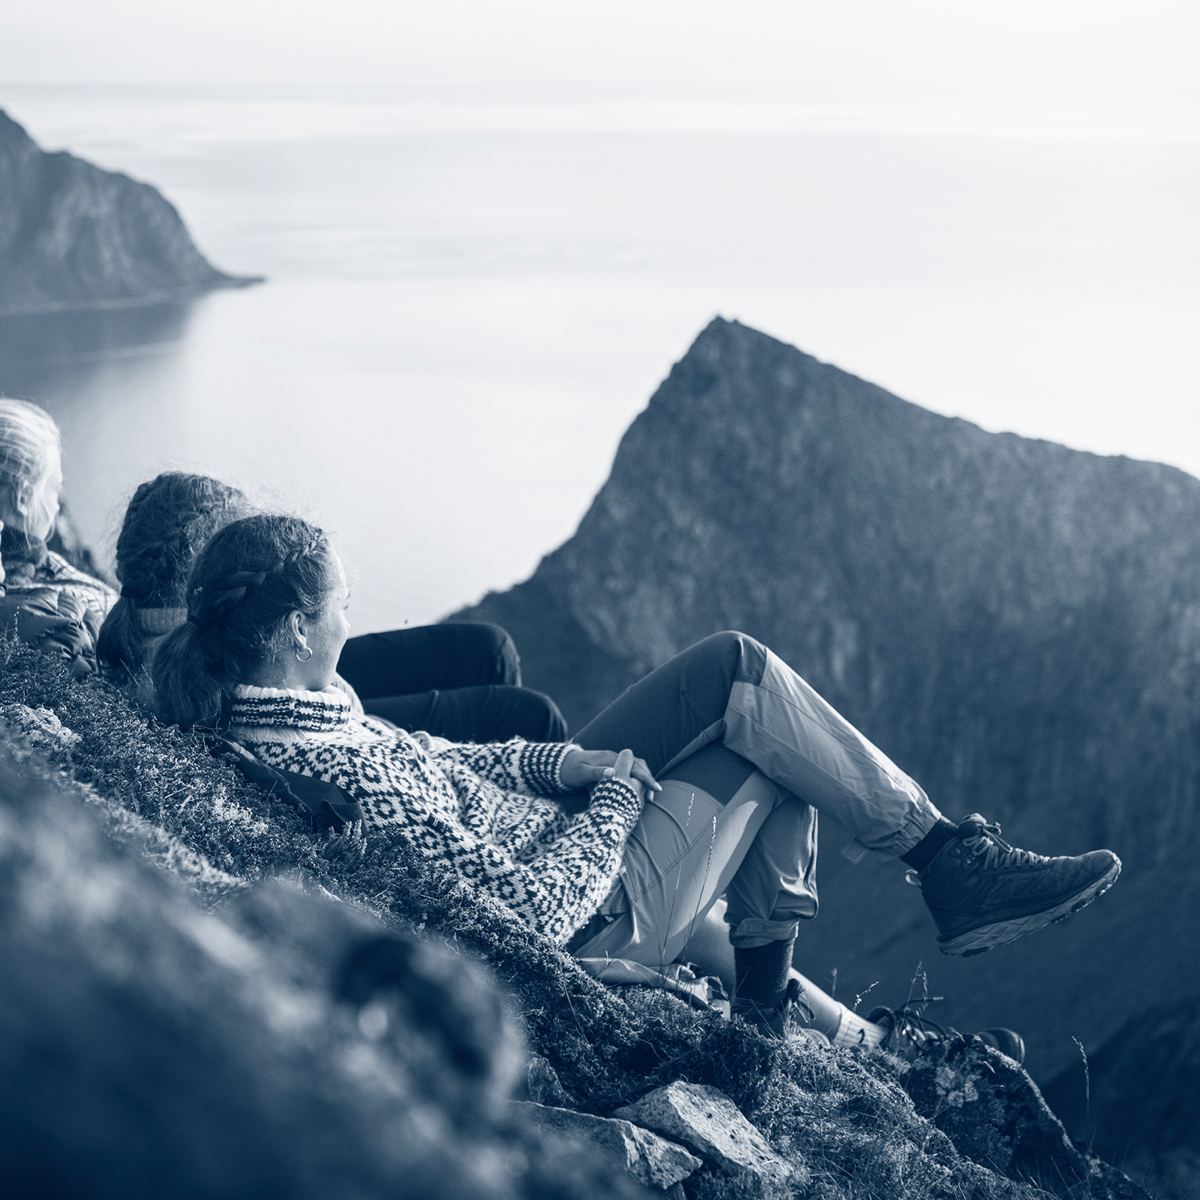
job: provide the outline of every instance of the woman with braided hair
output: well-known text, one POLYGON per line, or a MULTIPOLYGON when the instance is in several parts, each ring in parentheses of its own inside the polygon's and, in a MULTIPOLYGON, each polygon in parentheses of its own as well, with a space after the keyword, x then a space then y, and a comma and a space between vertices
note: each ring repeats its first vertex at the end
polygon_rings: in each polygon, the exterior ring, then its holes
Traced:
MULTIPOLYGON (((836 1045, 879 1045, 912 1054, 932 1036, 905 1010, 877 1010, 864 1020, 790 969, 799 922, 817 915, 815 868, 817 811, 826 811, 852 830, 860 849, 904 861, 936 923, 943 953, 975 955, 1062 918, 1099 896, 1116 879, 1121 863, 1109 850, 1049 859, 1007 845, 996 826, 975 813, 956 825, 943 818, 921 788, 764 646, 740 632, 714 634, 662 665, 603 710, 570 744, 460 744, 358 715, 333 678, 348 631, 349 590, 338 558, 322 531, 296 518, 254 516, 223 528, 200 554, 187 589, 187 621, 163 644, 152 667, 161 716, 169 722, 224 731, 269 765, 336 784, 359 802, 367 828, 399 839, 503 903, 603 979, 614 966, 662 972, 682 951, 723 893, 737 975, 734 1014, 779 1035, 788 1023, 826 1035, 836 1045)), ((1018 1058, 1022 1044, 1012 1031, 988 1031, 984 1040, 1018 1058)))
MULTIPOLYGON (((421 729, 460 741, 494 741, 516 736, 538 741, 562 741, 566 725, 554 701, 520 685, 519 657, 508 633, 493 624, 450 624, 365 634, 347 641, 338 664, 339 680, 355 704, 408 730, 421 729)), ((115 550, 121 595, 101 628, 97 651, 111 679, 142 703, 153 706, 149 664, 162 640, 186 619, 185 585, 198 552, 217 530, 252 511, 247 497, 238 489, 208 476, 168 471, 139 486, 128 506, 115 550)))
POLYGON ((120 596, 103 623, 97 643, 97 655, 115 683, 132 691, 143 704, 152 701, 148 666, 160 641, 186 619, 185 591, 187 578, 199 550, 216 530, 251 511, 247 499, 239 490, 207 476, 170 471, 138 486, 127 507, 116 549, 117 577, 121 585, 120 596))
POLYGON ((47 547, 59 513, 62 472, 60 432, 52 418, 38 406, 22 400, 0 398, 0 630, 69 661, 74 674, 86 674, 95 666, 95 642, 103 619, 117 597, 108 585, 80 571, 47 547))

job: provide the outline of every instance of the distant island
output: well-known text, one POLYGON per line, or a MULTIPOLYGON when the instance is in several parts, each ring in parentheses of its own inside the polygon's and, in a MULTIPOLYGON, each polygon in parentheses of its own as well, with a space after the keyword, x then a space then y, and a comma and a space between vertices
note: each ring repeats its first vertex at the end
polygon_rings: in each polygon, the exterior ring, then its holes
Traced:
POLYGON ((124 307, 188 299, 218 288, 242 287, 263 281, 261 276, 234 276, 218 270, 199 252, 176 208, 152 186, 98 167, 67 152, 44 152, 21 126, 0 109, 0 316, 84 309, 124 307))

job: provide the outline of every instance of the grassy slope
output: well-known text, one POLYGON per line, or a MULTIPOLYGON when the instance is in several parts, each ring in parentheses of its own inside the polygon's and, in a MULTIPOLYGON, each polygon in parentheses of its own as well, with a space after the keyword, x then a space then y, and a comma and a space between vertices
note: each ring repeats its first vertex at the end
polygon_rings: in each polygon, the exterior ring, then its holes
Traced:
MULTIPOLYGON (((1059 1196, 1089 1195, 1088 1186, 1063 1178, 1063 1148, 1042 1156, 1028 1113, 1014 1124, 1012 1097, 1036 1095, 1020 1072, 999 1073, 986 1061, 967 1069, 994 1090, 981 1104, 964 1106, 961 1082, 947 1087, 945 1074, 929 1075, 913 1093, 937 1123, 922 1116, 898 1081, 898 1064, 882 1055, 814 1050, 805 1043, 774 1044, 658 992, 634 988, 617 994, 596 984, 548 940, 530 931, 505 909, 378 834, 363 840, 312 834, 300 815, 246 783, 229 764, 213 759, 195 738, 147 719, 99 679, 71 683, 60 666, 23 648, 0 641, 0 718, 69 777, 81 785, 104 814, 111 838, 138 847, 161 866, 185 878, 205 904, 218 908, 230 895, 263 878, 282 875, 356 903, 392 927, 432 931, 487 962, 514 996, 534 1050, 550 1061, 575 1108, 603 1114, 670 1079, 685 1079, 722 1088, 810 1182, 795 1194, 826 1198, 873 1197, 1027 1197, 1046 1194, 977 1165, 989 1161, 1017 1179, 1036 1179, 1059 1196), (31 727, 29 710, 43 710, 31 727)), ((692 1198, 751 1195, 744 1182, 706 1174, 689 1183, 692 1198)), ((1115 1195, 1093 1179, 1091 1195, 1115 1195)))

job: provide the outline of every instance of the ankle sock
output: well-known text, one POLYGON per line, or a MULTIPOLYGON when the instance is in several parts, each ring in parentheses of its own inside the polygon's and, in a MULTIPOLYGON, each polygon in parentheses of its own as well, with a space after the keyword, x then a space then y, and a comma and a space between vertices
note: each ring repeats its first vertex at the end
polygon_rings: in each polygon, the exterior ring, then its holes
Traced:
POLYGON ((873 1047, 880 1045, 887 1036, 887 1031, 881 1026, 866 1020, 843 1006, 842 1016, 837 1029, 830 1037, 833 1046, 838 1048, 854 1046, 873 1047))
POLYGON ((794 938, 770 942, 763 946, 751 948, 735 948, 735 1001, 749 1002, 764 1008, 771 1008, 782 1000, 787 986, 788 972, 792 964, 794 938))
POLYGON ((958 827, 944 817, 939 817, 937 824, 910 850, 901 856, 901 860, 909 866, 919 871, 929 864, 939 851, 956 835, 958 827))

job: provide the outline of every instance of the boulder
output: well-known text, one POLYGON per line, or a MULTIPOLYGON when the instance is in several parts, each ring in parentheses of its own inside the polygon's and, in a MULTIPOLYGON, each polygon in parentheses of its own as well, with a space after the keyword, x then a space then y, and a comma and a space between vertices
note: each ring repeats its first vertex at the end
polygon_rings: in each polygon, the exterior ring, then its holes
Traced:
POLYGON ((613 1115, 651 1130, 665 1137, 678 1140, 731 1176, 749 1173, 774 1182, 784 1183, 793 1177, 793 1169, 773 1152, 762 1135, 741 1113, 725 1094, 709 1086, 677 1082, 650 1092, 634 1104, 620 1108, 613 1115))
POLYGON ((974 1039, 970 1041, 950 1041, 901 1066, 901 1080, 919 1112, 950 1137, 959 1153, 1011 1179, 1038 1183, 1047 1180, 1092 1200, 1149 1200, 1147 1193, 1121 1172, 1076 1147, 1026 1072, 1010 1059, 974 1039))
POLYGON ((626 1120, 599 1117, 567 1109, 528 1102, 515 1102, 515 1106, 542 1129, 591 1145, 647 1186, 663 1190, 670 1189, 702 1166, 702 1162, 681 1146, 626 1120))

